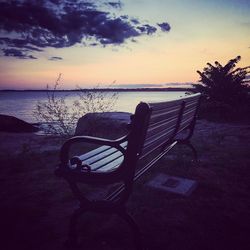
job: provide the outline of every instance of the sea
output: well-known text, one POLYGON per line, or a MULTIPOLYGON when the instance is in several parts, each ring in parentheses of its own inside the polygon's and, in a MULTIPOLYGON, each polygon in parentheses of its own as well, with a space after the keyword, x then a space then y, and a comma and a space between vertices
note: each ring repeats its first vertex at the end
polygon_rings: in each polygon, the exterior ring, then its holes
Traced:
MULTIPOLYGON (((37 123, 43 121, 37 121, 34 115, 36 108, 38 102, 47 102, 47 91, 0 91, 0 114, 11 115, 30 123, 37 123)), ((173 100, 177 98, 182 97, 186 95, 186 91, 145 91, 127 91, 117 92, 110 91, 105 93, 106 99, 113 95, 115 92, 117 96, 117 100, 112 110, 112 111, 116 111, 127 112, 133 113, 137 104, 142 101, 147 102, 157 102, 169 100, 173 100)), ((68 106, 73 105, 73 102, 78 99, 79 92, 73 91, 66 91, 64 92, 56 92, 55 94, 56 98, 66 97, 64 98, 68 106)))

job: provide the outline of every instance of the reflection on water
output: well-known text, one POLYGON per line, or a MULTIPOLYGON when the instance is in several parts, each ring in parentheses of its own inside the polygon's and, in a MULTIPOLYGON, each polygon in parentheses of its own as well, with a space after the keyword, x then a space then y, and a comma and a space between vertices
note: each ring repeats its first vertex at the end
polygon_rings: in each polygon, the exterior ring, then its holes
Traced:
MULTIPOLYGON (((34 92, 30 91, 18 92, 0 92, 0 114, 11 115, 31 123, 37 122, 33 114, 36 107, 36 103, 39 101, 47 101, 47 96, 46 92, 34 92)), ((171 92, 163 91, 156 91, 152 92, 144 91, 137 92, 133 91, 127 92, 118 92, 118 99, 113 109, 115 111, 120 111, 129 112, 133 113, 137 104, 141 101, 150 102, 156 102, 169 100, 177 98, 186 94, 182 91, 171 92)), ((59 97, 66 96, 66 100, 67 104, 71 105, 77 98, 77 93, 73 91, 71 92, 57 92, 55 95, 59 97)), ((107 95, 112 95, 113 92, 108 92, 107 95)))

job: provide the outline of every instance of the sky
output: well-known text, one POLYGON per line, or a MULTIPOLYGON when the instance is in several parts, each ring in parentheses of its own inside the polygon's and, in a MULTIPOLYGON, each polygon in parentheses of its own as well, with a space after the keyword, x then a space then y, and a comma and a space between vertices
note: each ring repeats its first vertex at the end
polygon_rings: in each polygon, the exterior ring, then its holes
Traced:
POLYGON ((178 83, 197 82, 200 78, 196 71, 204 68, 207 62, 219 61, 223 65, 240 54, 242 58, 238 66, 242 67, 250 65, 250 0, 244 0, 112 0, 102 0, 98 1, 84 0, 17 0, 13 1, 0 0, 0 89, 45 89, 47 84, 52 86, 60 73, 62 74, 61 83, 61 89, 73 89, 77 86, 83 87, 107 86, 115 82, 115 86, 149 86, 164 87, 166 83, 178 83))

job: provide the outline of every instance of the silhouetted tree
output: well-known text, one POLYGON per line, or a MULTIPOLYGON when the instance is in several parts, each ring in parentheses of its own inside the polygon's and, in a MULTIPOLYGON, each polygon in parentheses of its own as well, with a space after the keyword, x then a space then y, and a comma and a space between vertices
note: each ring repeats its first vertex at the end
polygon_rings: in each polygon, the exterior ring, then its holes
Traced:
POLYGON ((237 56, 236 58, 232 59, 223 67, 217 60, 214 65, 207 63, 207 67, 203 68, 203 72, 197 71, 200 76, 199 84, 194 84, 194 87, 200 92, 207 96, 210 101, 218 102, 224 104, 240 106, 249 103, 249 94, 250 88, 248 84, 244 81, 246 77, 250 72, 250 66, 242 68, 235 68, 237 63, 240 61, 241 57, 237 56))

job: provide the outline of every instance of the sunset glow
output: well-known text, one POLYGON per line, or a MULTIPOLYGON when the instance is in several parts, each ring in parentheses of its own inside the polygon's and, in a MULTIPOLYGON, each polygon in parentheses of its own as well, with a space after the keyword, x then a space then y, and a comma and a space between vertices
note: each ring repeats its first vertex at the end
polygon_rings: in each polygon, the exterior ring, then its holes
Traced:
MULTIPOLYGON (((74 88, 78 85, 82 87, 90 87, 99 84, 105 86, 115 81, 117 85, 122 84, 162 84, 171 82, 195 82, 200 78, 195 70, 202 70, 207 62, 217 61, 224 64, 230 59, 240 55, 242 59, 238 66, 245 66, 250 65, 250 2, 246 0, 228 0, 176 1, 170 0, 162 1, 158 0, 154 1, 140 0, 135 1, 129 0, 123 0, 121 6, 112 10, 117 17, 127 15, 131 18, 134 17, 141 22, 146 23, 158 28, 157 32, 150 34, 141 34, 135 37, 136 42, 132 41, 133 37, 129 37, 119 44, 111 42, 107 45, 85 46, 78 43, 71 46, 56 48, 47 46, 42 48, 43 51, 32 51, 31 55, 38 59, 26 59, 11 55, 6 56, 6 45, 10 49, 10 44, 1 43, 2 52, 0 59, 0 89, 44 89, 47 84, 53 84, 58 74, 62 73, 63 85, 65 89, 74 88), (157 24, 168 23, 171 28, 165 32, 161 31, 157 24)), ((2 24, 0 38, 10 36, 2 24)), ((2 17, 2 22, 6 21, 7 17, 2 17)), ((1 5, 7 1, 0 1, 1 5)))

